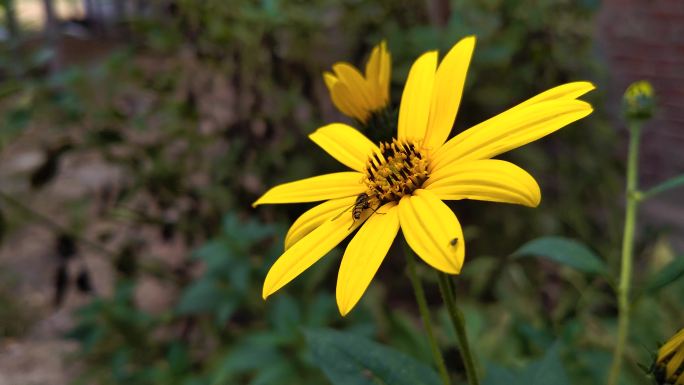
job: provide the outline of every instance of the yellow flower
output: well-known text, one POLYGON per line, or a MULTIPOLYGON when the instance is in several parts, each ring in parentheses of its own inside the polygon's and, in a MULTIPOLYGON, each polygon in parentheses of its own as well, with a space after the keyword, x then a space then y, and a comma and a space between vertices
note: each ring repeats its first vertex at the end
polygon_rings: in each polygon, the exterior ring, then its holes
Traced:
POLYGON ((593 109, 588 103, 575 99, 595 88, 590 82, 575 82, 553 88, 465 131, 448 140, 460 102, 468 66, 475 46, 475 37, 467 37, 457 43, 438 64, 437 51, 427 52, 415 61, 410 70, 401 100, 397 136, 392 142, 376 145, 355 129, 345 124, 335 123, 319 128, 309 138, 339 161, 353 170, 323 175, 275 186, 252 205, 325 201, 307 211, 296 220, 285 237, 285 251, 270 269, 263 286, 263 298, 267 297, 285 285, 317 261, 358 228, 358 233, 350 242, 343 256, 337 280, 336 297, 340 313, 345 316, 360 299, 382 262, 400 228, 410 246, 427 264, 445 273, 458 274, 464 261, 465 247, 461 225, 443 200, 471 199, 521 204, 535 208, 540 202, 540 189, 533 177, 515 164, 490 158, 538 139, 590 114, 593 109))
POLYGON ((655 376, 658 384, 684 385, 684 328, 676 334, 658 350, 655 367, 655 376))
POLYGON ((324 81, 330 92, 331 98, 334 104, 343 114, 356 119, 365 125, 372 114, 386 107, 389 102, 389 88, 391 69, 391 58, 384 41, 374 47, 365 68, 365 77, 352 65, 342 62, 333 65, 333 72, 324 72, 324 81))

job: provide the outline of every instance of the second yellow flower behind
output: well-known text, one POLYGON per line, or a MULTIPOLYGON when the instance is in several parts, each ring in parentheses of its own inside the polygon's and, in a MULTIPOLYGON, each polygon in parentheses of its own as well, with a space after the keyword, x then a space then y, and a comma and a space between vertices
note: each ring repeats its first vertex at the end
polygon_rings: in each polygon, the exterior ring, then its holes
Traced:
POLYGON ((373 48, 365 69, 365 77, 356 68, 345 62, 336 63, 333 67, 333 72, 324 72, 324 81, 329 91, 334 105, 344 114, 357 120, 362 124, 366 124, 371 115, 385 108, 389 103, 389 90, 391 70, 391 57, 384 41, 373 48))

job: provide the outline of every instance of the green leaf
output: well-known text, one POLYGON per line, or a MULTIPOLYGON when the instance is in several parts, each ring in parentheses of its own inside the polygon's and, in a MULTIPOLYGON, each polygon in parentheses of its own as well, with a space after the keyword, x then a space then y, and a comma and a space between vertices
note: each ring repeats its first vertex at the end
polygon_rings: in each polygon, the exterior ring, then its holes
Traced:
POLYGON ((232 300, 227 292, 219 287, 218 283, 213 280, 207 279, 202 279, 191 284, 182 294, 177 307, 177 311, 181 314, 194 314, 214 311, 227 301, 232 300))
POLYGON ((229 282, 239 293, 243 294, 249 291, 250 278, 251 270, 251 266, 247 263, 236 263, 231 266, 232 268, 228 274, 229 282))
POLYGON ((245 221, 241 221, 235 213, 228 213, 223 220, 223 233, 230 241, 233 248, 242 249, 246 249, 252 244, 273 235, 274 231, 273 226, 267 225, 252 219, 245 221))
POLYGON ((213 240, 205 243, 193 252, 192 257, 200 260, 205 263, 207 268, 206 275, 218 277, 223 277, 230 274, 235 259, 232 252, 229 244, 223 240, 213 240))
POLYGON ((560 237, 542 237, 531 241, 525 244, 513 253, 511 257, 518 258, 533 256, 545 258, 561 264, 563 264, 583 272, 603 275, 607 274, 608 270, 604 262, 592 251, 585 245, 577 241, 571 239, 560 237))
POLYGON ((319 292, 316 296, 306 308, 304 320, 304 324, 310 327, 323 327, 329 323, 332 317, 337 315, 337 309, 334 298, 327 293, 319 292))
POLYGON ((236 373, 254 370, 261 368, 265 362, 270 362, 278 360, 279 356, 277 352, 273 347, 269 346, 242 345, 231 352, 222 362, 221 369, 231 373, 235 372, 236 373))
POLYGON ((252 380, 248 385, 266 385, 277 384, 298 383, 294 380, 296 373, 293 367, 295 365, 282 358, 280 361, 274 362, 269 362, 269 364, 260 368, 252 380))
POLYGON ((302 316, 299 304, 291 297, 285 294, 281 294, 274 299, 269 309, 268 317, 271 324, 277 332, 283 333, 293 338, 296 338, 301 321, 302 316))
MULTIPOLYGON (((397 310, 389 314, 388 321, 391 329, 389 334, 391 344, 401 351, 408 352, 415 358, 423 362, 432 362, 433 357, 431 352, 429 343, 424 337, 423 333, 418 330, 418 326, 414 321, 407 313, 400 310, 397 310)), ((444 312, 443 315, 448 318, 448 313, 444 312)), ((447 324, 453 327, 449 319, 447 324)))
POLYGON ((524 384, 533 385, 546 385, 550 384, 559 385, 570 385, 569 379, 561 361, 559 353, 559 344, 554 344, 540 360, 534 362, 527 367, 522 376, 525 380, 524 384))
POLYGON ((521 378, 514 373, 514 372, 510 370, 496 365, 491 364, 486 366, 486 375, 482 381, 482 385, 500 385, 504 384, 509 385, 524 385, 521 378))
POLYGON ((679 256, 659 271, 647 279, 644 290, 646 293, 651 295, 655 293, 676 281, 684 275, 684 256, 679 256))
POLYGON ((494 365, 488 365, 485 377, 481 385, 546 385, 550 384, 559 385, 570 385, 569 379, 561 361, 559 353, 559 344, 557 343, 549 348, 543 357, 538 360, 532 362, 522 370, 518 371, 514 371, 494 365))
POLYGON ((228 353, 220 362, 217 368, 215 368, 211 383, 216 385, 229 383, 228 381, 235 375, 252 371, 257 370, 263 367, 265 363, 270 363, 280 361, 281 357, 273 346, 263 345, 258 345, 248 343, 237 346, 228 353))
POLYGON ((190 369, 190 362, 188 353, 187 349, 185 345, 178 341, 173 341, 170 346, 167 355, 167 361, 169 364, 169 368, 172 373, 179 376, 182 376, 182 374, 190 369))
POLYGON ((440 385, 440 380, 436 373, 429 367, 402 353, 353 334, 326 329, 305 331, 305 334, 311 351, 314 364, 320 367, 334 385, 440 385))
POLYGON ((216 312, 216 321, 218 325, 223 325, 230 320, 235 313, 239 309, 240 301, 237 299, 229 299, 220 304, 216 312))

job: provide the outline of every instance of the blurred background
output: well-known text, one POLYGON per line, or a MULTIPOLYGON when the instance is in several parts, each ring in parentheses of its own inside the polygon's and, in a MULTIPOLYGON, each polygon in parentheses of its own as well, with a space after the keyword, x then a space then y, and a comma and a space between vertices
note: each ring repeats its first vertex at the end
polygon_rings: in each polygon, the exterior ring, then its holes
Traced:
MULTIPOLYGON (((328 384, 312 360, 301 330, 324 327, 351 330, 431 363, 430 355, 402 259, 390 254, 360 305, 346 318, 339 317, 333 296, 341 249, 335 250, 266 303, 260 298, 264 274, 282 251, 283 236, 291 222, 309 205, 266 206, 254 211, 249 204, 273 184, 342 169, 305 137, 323 123, 348 120, 334 110, 320 74, 338 60, 362 66, 373 45, 386 38, 394 62, 392 92, 399 96, 411 61, 429 48, 445 51, 466 34, 478 37, 455 133, 558 84, 578 80, 592 80, 599 88, 587 96, 596 112, 556 134, 503 156, 530 171, 542 186, 543 200, 539 209, 459 200, 451 205, 464 226, 469 254, 457 286, 477 355, 486 367, 519 368, 541 356, 551 346, 560 346, 560 361, 574 383, 601 384, 610 363, 617 311, 610 280, 539 260, 513 260, 507 257, 526 241, 545 235, 561 235, 585 242, 617 273, 623 214, 623 173, 627 133, 621 113, 621 94, 631 81, 649 79, 658 96, 656 117, 646 125, 643 142, 641 183, 647 187, 684 171, 684 2, 677 0, 419 0, 366 2, 359 0, 1 0, 0 66, 0 384, 328 384)), ((624 383, 648 383, 635 363, 649 364, 649 351, 684 324, 684 283, 678 282, 637 298, 624 383)), ((681 191, 666 194, 642 206, 637 242, 637 286, 684 251, 684 201, 681 191)), ((439 310, 440 336, 451 370, 459 373, 456 344, 445 314, 439 310)), ((437 309, 440 300, 436 285, 428 284, 428 296, 437 309)), ((425 280, 435 278, 424 268, 425 280)))

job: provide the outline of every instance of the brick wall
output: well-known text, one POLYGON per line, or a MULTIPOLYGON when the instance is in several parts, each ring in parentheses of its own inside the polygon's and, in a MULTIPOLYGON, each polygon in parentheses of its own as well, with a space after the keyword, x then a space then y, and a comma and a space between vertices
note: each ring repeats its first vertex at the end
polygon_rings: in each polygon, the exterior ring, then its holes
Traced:
MULTIPOLYGON (((684 0, 603 0, 602 8, 599 15, 597 28, 600 53, 607 62, 609 71, 609 83, 608 96, 612 102, 611 108, 617 113, 621 94, 631 82, 645 78, 652 83, 658 96, 658 115, 645 127, 641 156, 642 161, 641 180, 642 185, 648 186, 672 176, 684 173, 684 0)), ((644 204, 644 220, 658 227, 670 227, 673 231, 673 240, 680 247, 684 247, 684 187, 644 204)))

